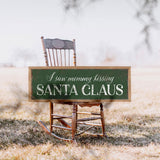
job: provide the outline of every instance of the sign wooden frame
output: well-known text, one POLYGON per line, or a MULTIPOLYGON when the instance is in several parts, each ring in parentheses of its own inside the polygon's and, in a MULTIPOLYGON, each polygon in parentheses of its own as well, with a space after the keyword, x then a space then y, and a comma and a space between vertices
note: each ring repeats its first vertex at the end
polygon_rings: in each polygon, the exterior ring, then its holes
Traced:
POLYGON ((77 66, 79 67, 75 66, 77 67, 29 67, 29 81, 28 85, 29 93, 29 101, 45 102, 52 101, 56 103, 61 102, 69 102, 73 103, 86 102, 90 103, 90 102, 94 103, 105 102, 130 102, 131 100, 131 67, 129 66, 77 66), (98 70, 102 69, 103 71, 104 69, 111 70, 127 70, 128 72, 128 78, 127 76, 128 82, 128 89, 127 87, 128 94, 128 98, 126 99, 32 99, 32 70, 54 70, 52 69, 63 70, 68 70, 72 69, 77 70, 95 70, 99 69, 98 70))

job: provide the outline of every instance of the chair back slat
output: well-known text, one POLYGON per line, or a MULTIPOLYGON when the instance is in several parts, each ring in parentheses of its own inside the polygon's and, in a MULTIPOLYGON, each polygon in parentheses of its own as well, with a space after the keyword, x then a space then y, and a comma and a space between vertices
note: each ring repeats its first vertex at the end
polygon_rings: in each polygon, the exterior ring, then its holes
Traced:
POLYGON ((64 50, 64 64, 66 67, 66 50, 64 50))
POLYGON ((41 37, 43 49, 45 57, 46 66, 72 66, 70 65, 76 66, 76 59, 75 44, 75 40, 71 41, 70 40, 52 39, 45 39, 42 37, 41 37))
POLYGON ((70 66, 70 50, 68 50, 68 66, 70 66))
POLYGON ((61 66, 63 66, 62 59, 62 53, 60 48, 60 54, 61 66))
POLYGON ((51 49, 53 58, 54 66, 56 66, 56 62, 55 58, 54 49, 51 49))
POLYGON ((56 54, 57 66, 59 66, 58 55, 58 50, 56 50, 56 54))
POLYGON ((48 48, 48 52, 49 58, 50 66, 52 66, 51 54, 49 49, 48 48))

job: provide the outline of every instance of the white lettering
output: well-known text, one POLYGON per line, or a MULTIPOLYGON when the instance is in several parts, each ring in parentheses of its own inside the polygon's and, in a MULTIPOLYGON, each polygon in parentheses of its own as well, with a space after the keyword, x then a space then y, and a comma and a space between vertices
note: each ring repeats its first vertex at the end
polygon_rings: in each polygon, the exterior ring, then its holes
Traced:
POLYGON ((99 93, 95 94, 94 91, 94 85, 91 85, 91 95, 99 95, 97 94, 99 93))
POLYGON ((44 89, 43 91, 44 87, 43 84, 38 84, 37 87, 37 95, 42 96, 44 93, 44 89))
POLYGON ((100 89, 99 94, 100 96, 102 94, 107 95, 106 89, 104 85, 105 84, 103 84, 100 89))
POLYGON ((44 96, 45 95, 47 94, 52 95, 51 89, 49 84, 48 84, 45 90, 44 96))
POLYGON ((86 96, 90 95, 90 92, 86 93, 85 90, 87 86, 88 90, 90 90, 90 85, 86 84, 82 86, 82 94, 86 96))
POLYGON ((62 92, 61 89, 61 85, 60 85, 59 89, 57 85, 53 85, 53 87, 54 93, 52 94, 56 95, 55 91, 56 93, 56 90, 59 94, 60 96, 62 92))
POLYGON ((48 76, 48 81, 51 81, 53 78, 56 72, 53 72, 51 76, 48 76))
POLYGON ((70 91, 69 95, 73 94, 78 95, 77 90, 75 86, 76 85, 73 85, 70 91))
POLYGON ((108 95, 112 95, 111 96, 115 95, 115 83, 113 86, 113 93, 111 93, 111 85, 109 83, 107 86, 108 91, 108 95))
POLYGON ((116 90, 116 95, 121 96, 123 93, 123 85, 121 84, 117 84, 116 88, 117 92, 116 90))

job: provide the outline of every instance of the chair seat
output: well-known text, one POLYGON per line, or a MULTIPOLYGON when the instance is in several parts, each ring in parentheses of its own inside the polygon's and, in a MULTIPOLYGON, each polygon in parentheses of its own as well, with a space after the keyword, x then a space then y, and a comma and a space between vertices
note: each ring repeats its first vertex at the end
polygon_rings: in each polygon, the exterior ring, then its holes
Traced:
POLYGON ((99 106, 101 104, 99 103, 79 103, 77 104, 81 107, 86 107, 99 106))
POLYGON ((54 100, 54 103, 59 104, 73 105, 75 104, 80 106, 81 107, 87 107, 98 106, 102 103, 96 102, 92 102, 94 103, 89 102, 91 103, 85 102, 67 102, 59 101, 55 102, 54 100))

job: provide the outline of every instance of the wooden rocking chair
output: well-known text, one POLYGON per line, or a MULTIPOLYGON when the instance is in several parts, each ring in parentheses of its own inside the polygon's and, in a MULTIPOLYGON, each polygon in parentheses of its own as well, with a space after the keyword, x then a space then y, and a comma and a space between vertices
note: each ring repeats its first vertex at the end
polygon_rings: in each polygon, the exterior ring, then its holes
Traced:
MULTIPOLYGON (((57 138, 66 141, 72 141, 70 142, 76 141, 74 136, 82 135, 80 134, 84 133, 95 126, 101 126, 102 128, 102 132, 101 136, 106 136, 105 133, 105 125, 103 109, 103 104, 101 103, 82 103, 78 102, 68 103, 59 103, 62 104, 73 105, 72 116, 60 115, 53 113, 53 110, 54 102, 51 101, 49 102, 50 106, 50 129, 48 129, 42 121, 39 121, 39 123, 44 130, 49 134, 52 135, 57 138), (98 113, 82 112, 78 112, 78 107, 80 106, 81 107, 85 107, 100 106, 100 112, 98 113), (72 138, 65 138, 57 135, 53 130, 54 128, 58 129, 67 130, 71 131, 72 135, 72 138), (77 126, 80 124, 87 125, 91 126, 90 127, 84 130, 77 133, 77 126), (94 117, 84 118, 78 119, 78 114, 91 115, 95 115, 94 117), (97 120, 97 119, 101 119, 101 124, 86 123, 86 121, 97 120), (53 124, 53 120, 56 120, 61 123, 61 125, 57 125, 53 124), (63 119, 67 119, 68 117, 71 121, 71 125, 63 119)), ((46 66, 76 66, 76 57, 75 40, 71 41, 67 40, 55 39, 45 39, 41 36, 42 43, 45 59, 46 66), (72 54, 73 56, 70 55, 72 54)))

